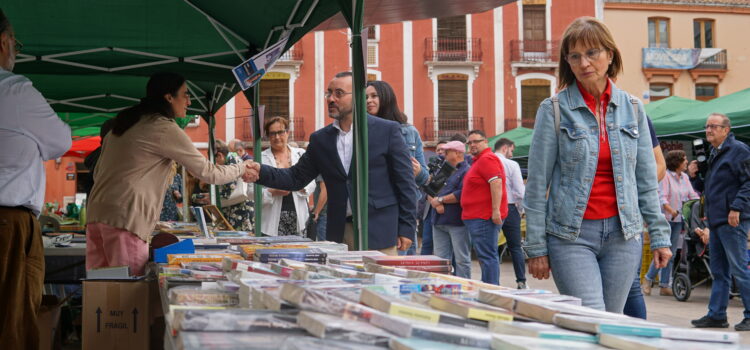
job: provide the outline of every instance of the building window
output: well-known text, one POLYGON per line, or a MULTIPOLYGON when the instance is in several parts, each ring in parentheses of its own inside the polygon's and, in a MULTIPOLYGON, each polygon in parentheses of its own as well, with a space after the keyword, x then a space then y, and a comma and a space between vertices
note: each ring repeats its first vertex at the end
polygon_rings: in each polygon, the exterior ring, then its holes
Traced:
POLYGON ((289 119, 289 79, 269 79, 263 78, 260 83, 260 99, 259 104, 265 106, 264 116, 266 120, 276 116, 281 116, 289 119))
POLYGON ((466 134, 468 131, 468 76, 463 74, 442 74, 438 76, 438 128, 440 137, 448 137, 458 132, 466 134))
POLYGON ((694 30, 694 48, 714 48, 714 20, 710 19, 695 19, 693 28, 694 30))
POLYGON ((466 38, 467 33, 466 26, 466 15, 460 15, 458 16, 446 17, 437 19, 437 34, 438 38, 466 38))
POLYGON ((649 89, 649 97, 651 102, 657 101, 668 97, 672 96, 672 84, 659 83, 657 84, 650 84, 649 89))
POLYGON ((523 14, 523 41, 542 41, 546 40, 546 30, 545 5, 528 5, 524 4, 522 8, 523 14))
POLYGON ((695 89, 696 100, 704 101, 708 101, 718 97, 718 88, 717 84, 696 84, 695 89))
POLYGON ((368 67, 377 67, 378 65, 379 44, 380 28, 379 24, 368 28, 368 33, 367 40, 368 38, 367 50, 367 54, 366 61, 368 67))
POLYGON ((521 81, 521 126, 528 128, 533 128, 534 126, 536 113, 542 101, 546 98, 550 96, 550 81, 543 79, 528 79, 521 81))
POLYGON ((670 32, 669 19, 667 18, 648 18, 648 25, 649 47, 655 47, 666 48, 670 47, 669 42, 669 30, 670 32))

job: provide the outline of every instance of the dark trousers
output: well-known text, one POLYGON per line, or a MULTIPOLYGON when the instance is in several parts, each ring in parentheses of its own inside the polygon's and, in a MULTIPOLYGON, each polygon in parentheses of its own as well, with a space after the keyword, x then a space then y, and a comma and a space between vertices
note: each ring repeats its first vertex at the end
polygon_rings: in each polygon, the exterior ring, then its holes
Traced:
POLYGON ((43 290, 44 274, 44 253, 40 226, 36 218, 29 209, 0 207, 0 349, 39 349, 39 331, 37 323, 37 313, 40 307, 43 290))
POLYGON ((515 204, 508 204, 508 215, 503 224, 502 229, 503 233, 505 236, 512 260, 513 265, 516 278, 516 282, 526 282, 525 271, 525 256, 522 249, 521 238, 521 232, 520 228, 521 220, 520 213, 515 204))
POLYGON ((433 238, 433 229, 432 220, 433 210, 429 209, 428 213, 423 221, 422 240, 422 245, 420 255, 433 255, 434 251, 433 238))

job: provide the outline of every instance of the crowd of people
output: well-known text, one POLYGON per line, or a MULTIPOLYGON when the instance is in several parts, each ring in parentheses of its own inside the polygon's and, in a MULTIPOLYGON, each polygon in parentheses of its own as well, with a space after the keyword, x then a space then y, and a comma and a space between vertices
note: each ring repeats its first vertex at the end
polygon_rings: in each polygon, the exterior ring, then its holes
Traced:
MULTIPOLYGON (((706 226, 695 231, 711 247, 710 266, 714 280, 707 315, 692 322, 695 327, 728 327, 726 311, 731 281, 735 282, 745 308, 744 319, 735 330, 750 330, 750 276, 746 246, 750 220, 750 147, 734 138, 729 117, 719 114, 708 115, 705 132, 711 146, 707 164, 689 163, 684 151, 670 151, 664 159, 642 103, 614 84, 623 67, 621 53, 604 23, 585 16, 571 23, 561 38, 558 93, 540 104, 528 157, 528 175, 525 183, 518 163, 513 160, 514 141, 498 139, 491 150, 485 130, 472 130, 437 143, 436 157, 426 162, 421 138, 399 107, 393 88, 385 81, 371 81, 366 86, 368 147, 368 199, 364 209, 354 199, 353 85, 351 72, 337 73, 323 93, 332 123, 313 133, 305 150, 289 143, 289 119, 270 117, 262 127, 270 146, 254 161, 239 140, 216 143, 213 163, 199 151, 173 118, 184 117, 191 100, 184 77, 174 73, 156 73, 149 78, 144 99, 122 112, 104 129, 102 147, 91 161, 94 181, 88 200, 86 267, 129 266, 132 275, 142 275, 148 256, 148 244, 156 221, 180 218, 175 205, 185 197, 195 204, 209 204, 204 184, 218 184, 223 214, 236 230, 257 230, 266 236, 306 234, 319 239, 346 243, 351 249, 364 245, 389 255, 417 254, 419 230, 422 238, 420 254, 434 254, 453 261, 456 276, 472 277, 471 250, 476 253, 483 283, 500 284, 500 233, 504 235, 514 268, 517 288, 527 288, 526 270, 537 279, 553 278, 560 293, 581 298, 584 306, 646 318, 643 294, 650 295, 653 282, 659 278, 660 294, 669 295, 674 255, 684 232, 682 203, 703 196, 706 226), (644 226, 647 230, 653 258, 642 287, 639 282, 644 226), (354 233, 356 210, 368 210, 367 243, 354 233), (262 202, 254 204, 250 182, 263 185, 262 202), (185 192, 180 168, 194 178, 195 188, 185 192), (254 206, 262 206, 262 223, 253 223, 254 206), (525 236, 520 226, 525 215, 525 236)), ((11 73, 20 47, 8 20, 0 11, 0 122, 16 129, 0 128, 0 146, 9 151, 0 156, 0 296, 0 348, 30 348, 38 342, 36 320, 44 273, 38 217, 44 193, 44 161, 61 156, 70 146, 70 132, 27 78, 11 73)))

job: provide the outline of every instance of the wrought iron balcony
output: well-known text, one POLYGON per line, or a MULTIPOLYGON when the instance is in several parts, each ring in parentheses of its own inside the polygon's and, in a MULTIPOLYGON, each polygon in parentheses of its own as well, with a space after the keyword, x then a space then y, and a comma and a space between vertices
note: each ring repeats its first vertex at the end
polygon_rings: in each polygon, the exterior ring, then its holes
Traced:
POLYGON ((511 61, 521 63, 546 63, 559 62, 559 50, 560 40, 511 40, 511 61))
POLYGON ((424 57, 425 61, 464 62, 480 62, 482 58, 481 38, 447 37, 433 38, 425 38, 425 46, 424 57))
POLYGON ((423 141, 438 141, 442 139, 448 139, 456 133, 460 133, 467 135, 469 131, 475 129, 484 130, 483 117, 453 117, 449 118, 441 117, 437 117, 437 123, 435 117, 426 117, 424 120, 424 127, 422 130, 422 135, 423 141))

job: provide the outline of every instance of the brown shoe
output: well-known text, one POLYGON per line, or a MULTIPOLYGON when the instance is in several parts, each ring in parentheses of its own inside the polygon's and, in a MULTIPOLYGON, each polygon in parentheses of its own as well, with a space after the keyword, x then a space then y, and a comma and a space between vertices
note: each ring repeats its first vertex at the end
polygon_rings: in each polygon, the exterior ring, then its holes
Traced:
POLYGON ((660 288, 660 295, 663 296, 674 296, 673 292, 671 288, 667 288, 664 287, 660 288))
POLYGON ((641 284, 642 292, 644 295, 649 296, 651 295, 651 290, 652 288, 651 283, 653 282, 646 280, 645 282, 641 284))

